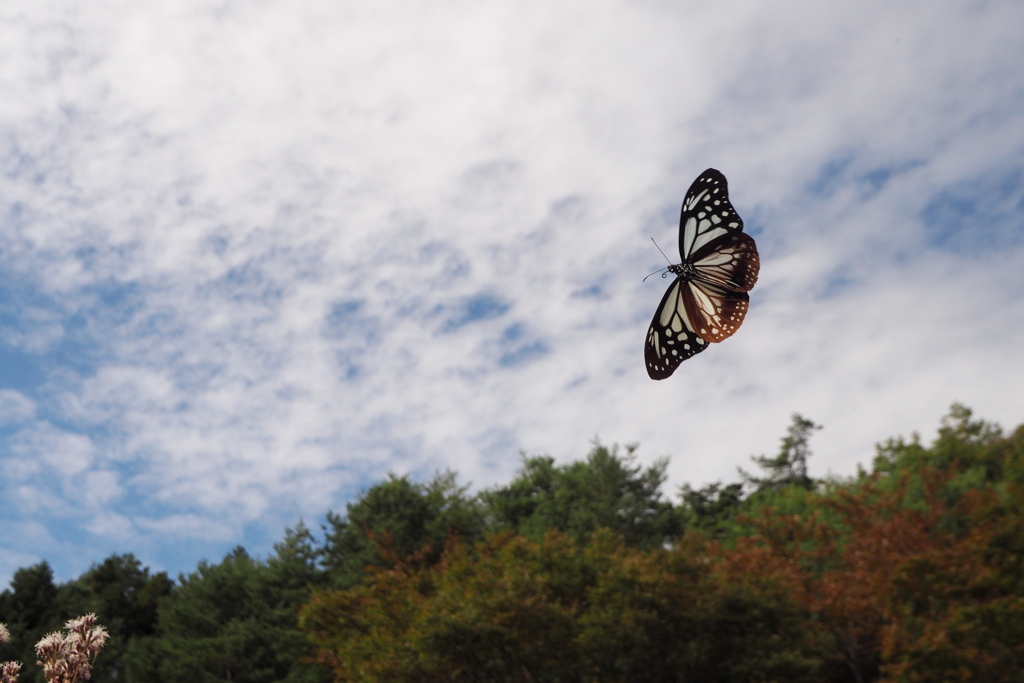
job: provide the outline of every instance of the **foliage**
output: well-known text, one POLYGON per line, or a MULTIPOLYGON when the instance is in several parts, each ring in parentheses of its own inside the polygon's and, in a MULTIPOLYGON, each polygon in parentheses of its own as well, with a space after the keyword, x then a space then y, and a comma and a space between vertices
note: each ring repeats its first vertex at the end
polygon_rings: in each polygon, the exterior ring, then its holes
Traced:
MULTIPOLYGON (((36 661, 35 646, 46 634, 57 630, 76 614, 95 613, 99 621, 105 624, 111 637, 103 655, 91 672, 91 680, 99 682, 124 679, 124 651, 133 638, 153 634, 157 618, 156 607, 161 598, 171 593, 171 582, 164 573, 150 574, 132 554, 111 556, 98 565, 94 565, 79 578, 60 586, 54 585, 52 569, 45 562, 16 571, 9 589, 0 594, 0 620, 10 625, 12 643, 0 649, 0 656, 25 662, 36 661)), ((21 674, 21 681, 44 681, 42 670, 28 669, 21 674)))
POLYGON ((890 602, 891 622, 885 635, 883 652, 890 680, 910 683, 941 678, 947 681, 1021 681, 1024 675, 1024 527, 1022 512, 1024 487, 1014 482, 1002 497, 990 489, 977 489, 966 494, 957 506, 960 512, 970 517, 974 523, 961 536, 946 535, 945 542, 935 545, 904 564, 893 578, 890 602))
POLYGON ((620 456, 616 445, 609 449, 596 441, 586 460, 558 467, 550 456, 523 458, 523 464, 517 477, 508 485, 484 492, 482 496, 490 518, 492 531, 510 530, 537 541, 549 530, 562 531, 579 542, 584 542, 597 530, 602 528, 614 530, 632 547, 649 549, 660 547, 682 531, 680 520, 671 503, 662 499, 660 489, 666 478, 667 459, 660 459, 645 470, 635 463, 635 445, 626 446, 626 455, 620 456))
POLYGON ((389 569, 373 569, 365 583, 349 590, 319 590, 303 612, 302 621, 339 680, 388 681, 654 681, 811 680, 817 664, 803 625, 803 613, 770 571, 747 577, 746 568, 702 545, 683 551, 634 549, 610 531, 597 531, 583 544, 558 531, 550 531, 538 542, 510 533, 497 534, 474 548, 464 544, 450 546, 441 562, 427 565, 412 558, 389 569))
POLYGON ((744 500, 735 485, 682 490, 687 536, 668 549, 627 544, 622 534, 599 530, 569 535, 571 515, 557 505, 560 472, 549 458, 532 460, 500 501, 522 535, 498 534, 479 544, 451 544, 439 561, 393 556, 389 568, 372 570, 363 585, 347 590, 320 590, 303 612, 302 623, 340 680, 661 681, 918 681, 1021 680, 1024 643, 1024 534, 1022 469, 1024 429, 1005 439, 995 427, 971 420, 970 412, 955 405, 932 447, 894 441, 880 447, 876 470, 846 481, 814 482, 806 475, 807 439, 814 424, 797 416, 777 459, 755 459, 770 476, 745 478, 760 488, 744 500), (539 518, 564 528, 535 538, 539 518))
POLYGON ((794 412, 786 437, 782 437, 779 453, 773 458, 765 456, 752 456, 751 460, 767 473, 767 477, 757 477, 739 469, 740 474, 745 483, 753 486, 756 492, 770 490, 774 491, 786 487, 796 487, 811 491, 816 483, 807 473, 807 461, 811 454, 809 443, 810 434, 814 431, 822 427, 794 412))
POLYGON ((383 559, 377 551, 376 537, 387 535, 390 545, 403 554, 412 554, 430 545, 437 554, 449 536, 456 535, 472 540, 483 538, 484 516, 479 504, 466 495, 466 487, 457 486, 454 473, 444 472, 425 485, 413 484, 407 476, 399 477, 390 472, 386 480, 368 489, 355 502, 348 504, 346 517, 328 511, 325 530, 326 540, 321 552, 324 567, 335 586, 348 587, 360 582, 366 567, 381 566, 383 559))
MULTIPOLYGON (((880 444, 871 469, 848 479, 815 480, 806 471, 815 423, 796 414, 776 456, 752 458, 762 471, 735 482, 681 487, 679 506, 661 497, 667 461, 637 466, 632 445, 623 453, 596 443, 584 461, 558 466, 550 456, 526 458, 513 482, 471 496, 449 471, 422 485, 394 475, 364 491, 341 515, 329 513, 322 542, 300 523, 264 562, 238 548, 217 564, 203 562, 175 585, 162 573, 150 574, 133 555, 113 555, 71 582, 57 586, 46 562, 18 570, 0 598, 0 621, 10 625, 10 643, 0 643, 0 658, 34 661, 33 646, 74 614, 94 612, 110 627, 111 641, 92 673, 92 681, 215 681, 323 683, 331 679, 373 681, 827 681, 832 682, 1021 681, 1024 672, 1024 425, 1009 435, 955 403, 932 444, 895 438, 880 444)), ((44 681, 41 670, 25 670, 21 680, 44 681)))
POLYGON ((219 564, 200 562, 196 572, 179 577, 179 586, 160 604, 157 632, 153 637, 135 640, 126 655, 128 679, 135 682, 188 683, 223 680, 254 683, 281 681, 292 683, 314 683, 328 680, 326 671, 310 663, 312 652, 308 641, 296 626, 298 605, 308 599, 310 588, 322 578, 315 564, 316 553, 309 531, 300 524, 297 529, 288 531, 285 541, 275 546, 276 554, 265 563, 254 560, 239 546, 219 564))
POLYGON ((875 472, 810 498, 806 515, 785 515, 767 507, 745 520, 753 530, 748 539, 794 566, 792 591, 814 616, 818 628, 829 635, 830 680, 837 680, 844 668, 852 680, 918 681, 1021 680, 1024 645, 1024 573, 1020 559, 1024 544, 1021 510, 1024 488, 1011 475, 1020 471, 1024 441, 1022 429, 1006 440, 993 426, 970 421, 970 412, 955 404, 934 445, 926 449, 917 442, 890 442, 880 447, 875 472))
POLYGON ((714 482, 700 489, 693 489, 688 483, 680 487, 680 514, 684 528, 691 531, 699 531, 714 538, 722 539, 735 533, 730 526, 738 511, 742 509, 743 495, 743 484, 738 482, 722 486, 722 482, 714 482))
POLYGON ((822 427, 798 414, 794 414, 786 436, 782 438, 779 452, 775 457, 752 456, 751 460, 762 470, 763 476, 757 476, 738 468, 741 481, 724 485, 719 480, 696 490, 686 483, 679 488, 681 503, 678 513, 684 528, 689 531, 698 531, 721 541, 730 547, 750 532, 739 520, 758 513, 760 509, 771 508, 775 514, 805 515, 816 492, 822 483, 810 477, 807 472, 807 463, 812 454, 809 444, 811 434, 822 427), (753 489, 749 495, 744 495, 747 488, 753 489))
MULTIPOLYGON (((0 659, 27 662, 35 661, 34 645, 49 631, 55 630, 61 624, 57 613, 60 608, 57 600, 58 590, 54 583, 52 568, 45 561, 29 567, 18 569, 14 574, 10 583, 10 588, 0 593, 0 623, 6 623, 10 633, 10 641, 0 646, 0 659)), ((45 680, 41 671, 24 671, 21 675, 40 682, 45 680)))
POLYGON ((63 614, 92 611, 106 624, 111 638, 104 654, 92 671, 92 681, 124 680, 124 653, 134 638, 150 636, 155 632, 157 621, 157 609, 160 601, 172 592, 173 583, 163 571, 150 576, 149 568, 143 568, 140 561, 131 554, 110 556, 100 564, 95 565, 76 580, 60 587, 63 614))

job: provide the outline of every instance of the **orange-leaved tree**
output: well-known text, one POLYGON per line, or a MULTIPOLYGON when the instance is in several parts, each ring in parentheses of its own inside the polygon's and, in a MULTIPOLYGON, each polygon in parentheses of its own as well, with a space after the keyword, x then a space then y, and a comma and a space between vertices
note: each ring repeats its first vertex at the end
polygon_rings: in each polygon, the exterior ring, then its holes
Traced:
POLYGON ((627 546, 621 538, 605 530, 583 543, 551 531, 538 542, 505 532, 477 545, 451 545, 436 565, 392 559, 394 569, 370 568, 363 584, 347 590, 320 590, 303 612, 301 620, 340 680, 391 681, 690 681, 812 681, 818 668, 814 634, 803 628, 807 616, 774 571, 746 571, 741 559, 722 556, 717 545, 694 538, 675 548, 644 551, 627 546))

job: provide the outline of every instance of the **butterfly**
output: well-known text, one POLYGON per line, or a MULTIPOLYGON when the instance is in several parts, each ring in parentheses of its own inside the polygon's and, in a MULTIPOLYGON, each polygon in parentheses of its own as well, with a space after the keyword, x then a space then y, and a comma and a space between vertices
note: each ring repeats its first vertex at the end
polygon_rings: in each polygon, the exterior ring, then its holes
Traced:
POLYGON ((646 337, 645 360, 649 376, 656 381, 669 377, 681 362, 706 349, 709 343, 720 342, 734 334, 742 323, 749 305, 748 291, 756 285, 759 269, 759 258, 754 240, 742 231, 743 222, 729 201, 727 182, 723 174, 710 167, 692 183, 685 196, 681 209, 679 247, 682 263, 668 266, 667 272, 676 275, 656 310, 646 337))

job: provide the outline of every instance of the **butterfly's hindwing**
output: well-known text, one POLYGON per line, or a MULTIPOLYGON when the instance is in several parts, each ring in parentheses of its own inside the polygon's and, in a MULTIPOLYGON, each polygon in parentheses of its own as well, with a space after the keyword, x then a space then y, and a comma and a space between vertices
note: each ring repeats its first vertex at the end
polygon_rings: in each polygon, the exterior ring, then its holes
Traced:
POLYGON ((707 244, 692 255, 691 259, 697 272, 696 279, 733 291, 745 292, 751 290, 756 283, 759 271, 759 258, 754 241, 749 235, 741 232, 732 232, 724 235, 707 244))
POLYGON ((682 361, 702 351, 707 347, 707 343, 695 332, 688 316, 686 300, 690 291, 690 284, 677 277, 664 296, 656 311, 648 331, 645 347, 645 359, 649 376, 653 379, 663 379, 668 377, 682 361))
POLYGON ((749 298, 746 292, 735 292, 704 282, 693 280, 684 284, 682 295, 688 318, 691 323, 691 328, 705 341, 718 343, 734 334, 742 323, 749 304, 749 298))

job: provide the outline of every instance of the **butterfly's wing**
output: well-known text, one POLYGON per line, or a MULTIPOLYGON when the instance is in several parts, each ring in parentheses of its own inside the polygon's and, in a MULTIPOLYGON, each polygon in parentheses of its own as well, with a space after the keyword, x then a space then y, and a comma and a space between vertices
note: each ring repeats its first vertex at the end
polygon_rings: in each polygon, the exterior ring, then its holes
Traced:
POLYGON ((696 279, 734 292, 746 292, 751 290, 757 282, 759 271, 759 257, 753 237, 741 232, 730 232, 706 244, 691 255, 691 260, 697 272, 696 279))
POLYGON ((731 336, 742 323, 749 305, 748 291, 756 284, 759 270, 759 258, 754 240, 743 232, 743 222, 729 202, 727 180, 719 171, 709 168, 692 183, 685 196, 681 211, 679 248, 682 259, 693 264, 697 274, 689 281, 678 278, 669 288, 657 309, 648 332, 645 347, 645 358, 649 376, 657 380, 668 378, 682 361, 704 350, 710 342, 719 342, 731 336))
POLYGON ((669 287, 657 309, 648 331, 645 346, 645 360, 648 373, 652 379, 659 380, 669 377, 681 362, 707 348, 707 343, 695 332, 690 316, 694 308, 692 301, 691 284, 678 278, 669 287))
POLYGON ((742 323, 749 305, 748 293, 732 291, 707 282, 692 280, 682 285, 681 298, 692 330, 704 340, 708 342, 720 342, 732 335, 742 323))
POLYGON ((749 305, 748 291, 756 284, 759 271, 759 256, 753 238, 742 232, 743 223, 729 200, 725 176, 715 169, 707 169, 692 184, 685 197, 681 213, 680 230, 680 252, 684 260, 689 260, 695 267, 696 275, 681 293, 692 329, 707 342, 720 342, 732 335, 742 323, 749 305))
POLYGON ((732 335, 742 323, 749 305, 748 291, 756 284, 759 268, 759 259, 754 240, 743 232, 733 232, 722 235, 699 249, 691 256, 697 275, 687 283, 688 290, 682 293, 692 327, 705 341, 720 342, 732 335))
POLYGON ((727 181, 722 173, 712 168, 708 168, 693 182, 685 195, 681 211, 680 225, 679 248, 682 260, 692 260, 694 254, 713 241, 731 233, 741 233, 743 228, 743 223, 729 201, 727 181))

